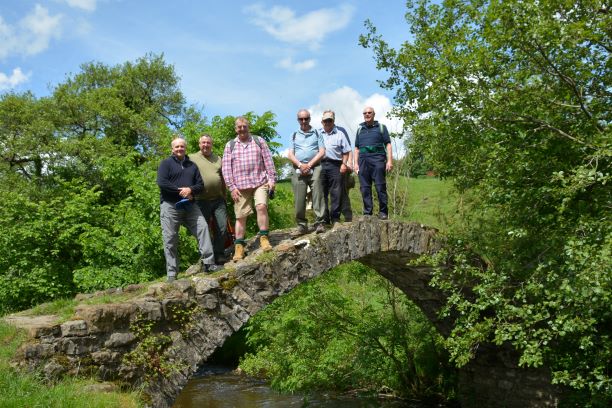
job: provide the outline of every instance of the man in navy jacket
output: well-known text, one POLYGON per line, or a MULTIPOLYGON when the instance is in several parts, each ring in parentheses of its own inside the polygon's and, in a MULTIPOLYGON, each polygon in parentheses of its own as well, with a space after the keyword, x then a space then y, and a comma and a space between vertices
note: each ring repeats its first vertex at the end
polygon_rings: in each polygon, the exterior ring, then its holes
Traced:
POLYGON ((379 218, 383 220, 388 219, 388 202, 386 184, 386 172, 392 171, 393 165, 393 161, 391 141, 386 126, 374 120, 375 114, 373 107, 365 107, 363 113, 365 121, 360 124, 356 134, 355 145, 355 154, 356 170, 359 176, 361 195, 362 193, 364 215, 372 215, 373 211, 372 184, 376 187, 379 204, 379 218))
POLYGON ((189 158, 186 154, 186 141, 181 138, 175 138, 172 142, 172 155, 161 162, 157 174, 157 183, 160 189, 160 217, 164 247, 164 253, 166 261, 166 269, 168 281, 175 280, 179 270, 178 249, 179 229, 182 224, 197 238, 201 261, 205 271, 212 271, 216 270, 214 255, 207 224, 198 206, 193 204, 193 197, 204 189, 203 182, 197 166, 189 158))

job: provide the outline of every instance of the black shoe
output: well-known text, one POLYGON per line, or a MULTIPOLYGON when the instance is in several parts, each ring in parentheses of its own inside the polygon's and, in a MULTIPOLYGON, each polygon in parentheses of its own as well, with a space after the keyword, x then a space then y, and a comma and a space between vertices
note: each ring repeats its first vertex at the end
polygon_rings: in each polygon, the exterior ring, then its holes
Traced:
POLYGON ((204 271, 208 273, 213 273, 223 268, 219 265, 213 264, 207 264, 205 265, 204 266, 204 271))
POLYGON ((379 219, 382 220, 386 220, 388 219, 388 215, 384 213, 379 213, 378 216, 379 219))

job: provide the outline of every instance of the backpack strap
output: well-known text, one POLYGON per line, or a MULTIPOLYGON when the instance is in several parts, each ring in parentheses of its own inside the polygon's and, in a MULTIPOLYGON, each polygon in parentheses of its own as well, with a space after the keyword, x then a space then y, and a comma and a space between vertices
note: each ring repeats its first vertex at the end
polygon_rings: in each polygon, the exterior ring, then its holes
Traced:
POLYGON ((347 132, 344 128, 340 127, 337 127, 340 132, 344 134, 345 138, 352 149, 352 147, 351 143, 350 138, 347 132))
POLYGON ((255 142, 260 149, 260 151, 263 150, 262 143, 261 145, 260 137, 256 135, 252 135, 253 138, 255 142))
MULTIPOLYGON (((253 135, 252 136, 252 137, 256 144, 259 148, 263 156, 263 151, 262 153, 263 148, 260 139, 259 141, 259 136, 253 135)), ((230 143, 230 153, 233 153, 234 148, 236 143, 235 139, 231 139, 229 143, 230 143)))

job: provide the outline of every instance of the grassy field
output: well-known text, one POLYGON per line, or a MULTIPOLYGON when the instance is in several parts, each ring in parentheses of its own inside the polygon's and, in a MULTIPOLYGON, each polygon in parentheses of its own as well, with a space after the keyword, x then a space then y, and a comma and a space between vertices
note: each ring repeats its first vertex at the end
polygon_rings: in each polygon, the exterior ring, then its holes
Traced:
MULTIPOLYGON (((387 183, 391 219, 410 221, 414 221, 443 230, 452 220, 457 199, 452 191, 450 182, 433 177, 417 178, 400 177, 395 178, 388 178, 387 183)), ((290 181, 284 181, 277 184, 277 199, 272 202, 273 210, 282 217, 284 223, 289 222, 289 226, 295 226, 293 215, 293 198, 290 181)), ((357 217, 363 213, 363 208, 361 195, 358 182, 356 187, 350 190, 350 196, 354 217, 357 217)), ((308 214, 310 222, 315 218, 310 210, 308 214)), ((375 213, 377 210, 377 201, 375 197, 375 213)))

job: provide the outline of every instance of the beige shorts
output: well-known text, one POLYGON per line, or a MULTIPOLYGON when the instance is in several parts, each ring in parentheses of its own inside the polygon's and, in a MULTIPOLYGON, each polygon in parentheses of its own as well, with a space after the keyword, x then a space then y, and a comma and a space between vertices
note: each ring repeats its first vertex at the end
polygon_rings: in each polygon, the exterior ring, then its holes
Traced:
POLYGON ((254 211, 253 200, 255 206, 262 204, 268 206, 268 185, 267 183, 255 188, 240 190, 241 196, 238 201, 234 203, 234 210, 236 218, 243 218, 253 213, 254 211))

